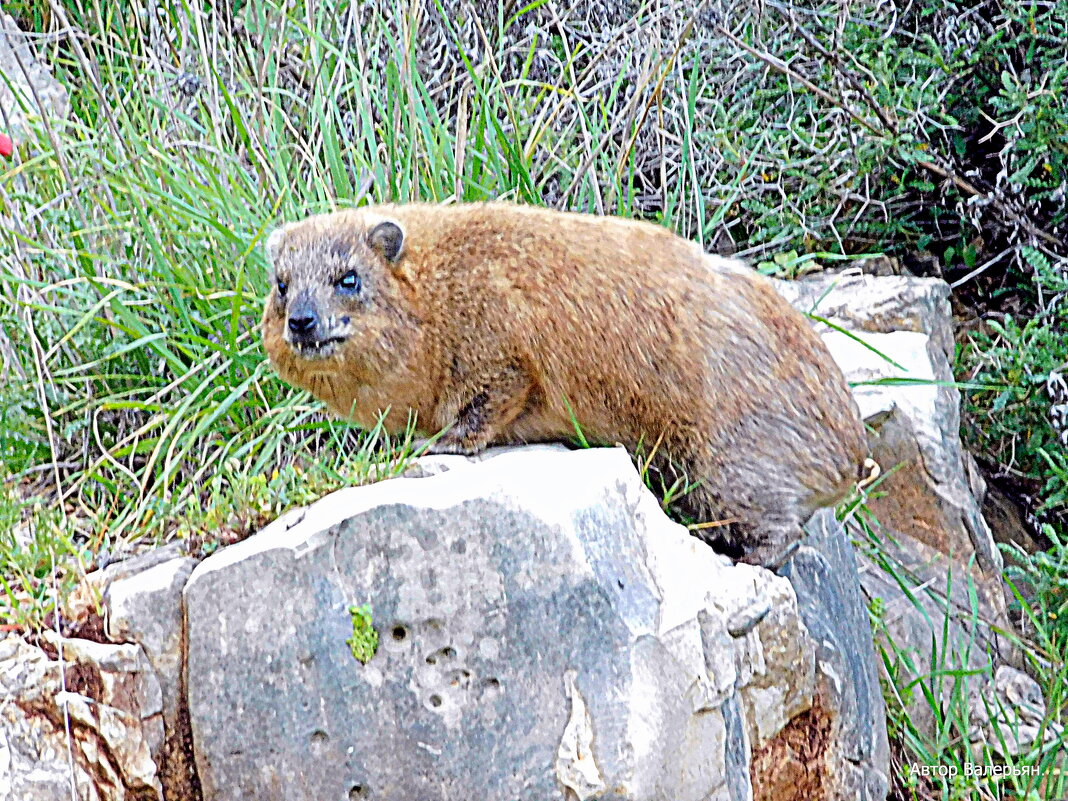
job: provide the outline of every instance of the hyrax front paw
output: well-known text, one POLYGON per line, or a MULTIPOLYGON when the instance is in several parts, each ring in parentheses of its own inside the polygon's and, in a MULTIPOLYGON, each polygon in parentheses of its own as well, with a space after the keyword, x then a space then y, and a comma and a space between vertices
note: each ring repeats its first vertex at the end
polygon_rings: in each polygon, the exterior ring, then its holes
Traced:
POLYGON ((443 435, 429 446, 427 452, 431 454, 455 454, 471 456, 480 452, 488 446, 488 437, 477 433, 453 435, 451 431, 443 435))
POLYGON ((488 407, 489 398, 487 392, 479 392, 461 409, 456 420, 448 430, 444 431, 436 441, 431 444, 429 452, 439 454, 450 454, 473 455, 485 449, 490 443, 494 429, 486 423, 491 411, 488 407))

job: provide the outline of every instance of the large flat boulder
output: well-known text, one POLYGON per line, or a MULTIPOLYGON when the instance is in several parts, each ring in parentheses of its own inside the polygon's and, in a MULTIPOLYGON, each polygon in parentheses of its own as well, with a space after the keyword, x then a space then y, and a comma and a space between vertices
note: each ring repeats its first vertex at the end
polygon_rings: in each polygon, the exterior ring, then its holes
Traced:
MULTIPOLYGON (((749 799, 752 793, 751 756, 816 702, 816 652, 789 582, 762 569, 731 564, 664 516, 621 449, 524 448, 473 461, 459 457, 435 461, 430 477, 401 479, 339 492, 200 563, 185 586, 188 711, 204 798, 567 799, 749 799), (354 636, 350 607, 370 603, 381 646, 366 665, 356 660, 346 641, 354 636)), ((839 731, 838 706, 827 701, 830 728, 839 731)))

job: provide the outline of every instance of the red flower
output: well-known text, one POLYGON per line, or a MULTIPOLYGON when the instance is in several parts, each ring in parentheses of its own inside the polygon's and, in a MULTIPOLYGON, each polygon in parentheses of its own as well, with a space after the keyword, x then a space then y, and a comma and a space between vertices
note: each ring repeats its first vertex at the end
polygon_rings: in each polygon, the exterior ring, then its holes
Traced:
POLYGON ((14 149, 12 140, 7 134, 0 134, 0 157, 9 158, 12 154, 14 149))

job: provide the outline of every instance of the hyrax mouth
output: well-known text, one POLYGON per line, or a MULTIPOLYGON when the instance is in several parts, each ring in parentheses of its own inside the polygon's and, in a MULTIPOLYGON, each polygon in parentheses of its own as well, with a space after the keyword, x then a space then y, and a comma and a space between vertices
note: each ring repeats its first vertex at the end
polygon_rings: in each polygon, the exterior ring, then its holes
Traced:
POLYGON ((314 340, 293 340, 290 344, 294 352, 302 358, 309 360, 318 360, 328 358, 335 353, 339 345, 345 341, 345 337, 337 336, 314 340))

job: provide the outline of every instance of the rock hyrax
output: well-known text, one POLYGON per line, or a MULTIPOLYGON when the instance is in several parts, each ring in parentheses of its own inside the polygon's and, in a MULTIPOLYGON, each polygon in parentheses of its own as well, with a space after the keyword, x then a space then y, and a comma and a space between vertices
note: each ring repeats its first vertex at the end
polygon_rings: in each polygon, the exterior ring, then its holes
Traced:
POLYGON ((274 273, 262 325, 266 351, 282 379, 312 392, 339 415, 370 428, 385 409, 388 430, 403 431, 413 411, 420 433, 447 432, 436 442, 436 451, 472 454, 490 445, 574 438, 576 420, 589 440, 648 449, 698 484, 684 499, 684 512, 703 520, 735 521, 728 527, 709 529, 727 551, 755 564, 773 561, 801 536, 800 525, 814 510, 842 499, 856 482, 866 453, 866 437, 844 377, 808 321, 777 294, 770 282, 740 262, 705 254, 700 247, 654 224, 499 203, 467 205, 382 205, 315 216, 273 231, 266 245, 274 273))

